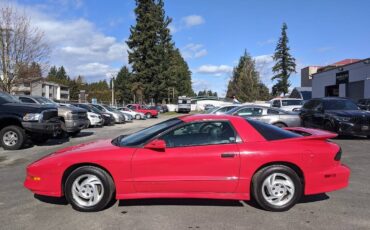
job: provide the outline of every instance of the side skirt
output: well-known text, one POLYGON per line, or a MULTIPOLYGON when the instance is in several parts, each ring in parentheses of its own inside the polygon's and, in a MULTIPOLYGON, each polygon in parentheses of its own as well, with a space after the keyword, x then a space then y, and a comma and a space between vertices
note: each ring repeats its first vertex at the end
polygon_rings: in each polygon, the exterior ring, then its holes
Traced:
POLYGON ((191 198, 210 199, 220 199, 241 200, 247 200, 251 199, 249 194, 235 193, 129 193, 127 194, 118 194, 116 195, 116 199, 120 200, 129 199, 135 199, 156 198, 191 198))

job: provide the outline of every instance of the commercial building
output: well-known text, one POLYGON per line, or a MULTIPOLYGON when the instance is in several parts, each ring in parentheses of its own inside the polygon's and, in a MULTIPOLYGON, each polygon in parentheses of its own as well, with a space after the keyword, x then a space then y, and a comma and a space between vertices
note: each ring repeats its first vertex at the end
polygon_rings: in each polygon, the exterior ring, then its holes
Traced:
POLYGON ((12 93, 18 95, 22 95, 41 96, 52 99, 57 100, 67 101, 71 98, 70 97, 69 87, 59 84, 52 82, 46 81, 45 79, 39 78, 37 79, 29 80, 25 80, 17 83, 12 89, 12 93))
POLYGON ((317 73, 318 69, 322 67, 323 66, 308 66, 302 69, 301 70, 301 87, 312 87, 312 76, 313 74, 317 73))
POLYGON ((332 96, 347 97, 352 99, 356 101, 363 98, 370 98, 370 58, 365 59, 346 59, 336 63, 322 67, 318 68, 317 73, 312 74, 312 97, 321 98, 319 97, 332 96))

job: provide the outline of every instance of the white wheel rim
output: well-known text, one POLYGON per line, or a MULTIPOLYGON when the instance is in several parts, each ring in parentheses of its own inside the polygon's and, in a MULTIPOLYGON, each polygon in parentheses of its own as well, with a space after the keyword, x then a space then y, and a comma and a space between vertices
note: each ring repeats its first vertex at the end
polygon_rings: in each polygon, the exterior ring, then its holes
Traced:
POLYGON ((75 179, 71 187, 73 199, 81 206, 88 207, 94 206, 100 202, 104 194, 104 188, 102 182, 99 178, 94 175, 90 174, 84 174, 75 179))
POLYGON ((281 173, 273 173, 265 179, 262 185, 262 194, 265 200, 269 203, 276 206, 283 206, 290 202, 293 198, 295 193, 295 187, 293 182, 291 178, 285 174, 281 173))
POLYGON ((5 144, 5 145, 9 146, 13 146, 17 144, 18 140, 18 136, 16 132, 12 131, 10 131, 6 132, 3 136, 3 141, 5 144))

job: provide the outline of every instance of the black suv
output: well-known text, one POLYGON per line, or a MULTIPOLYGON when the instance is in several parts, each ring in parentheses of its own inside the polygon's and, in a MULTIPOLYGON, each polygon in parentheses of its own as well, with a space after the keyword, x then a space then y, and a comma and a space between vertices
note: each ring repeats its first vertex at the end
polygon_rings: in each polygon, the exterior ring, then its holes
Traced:
POLYGON ((0 142, 2 147, 7 150, 16 150, 21 148, 29 137, 34 143, 38 144, 46 142, 51 137, 61 128, 60 121, 58 117, 57 109, 50 107, 38 105, 33 105, 20 103, 17 99, 6 93, 0 91, 0 142))
POLYGON ((358 106, 361 108, 359 109, 366 110, 370 111, 370 99, 360 99, 358 102, 358 106))
POLYGON ((303 106, 301 110, 300 116, 302 120, 302 126, 308 127, 319 128, 338 133, 340 135, 358 135, 370 137, 370 112, 362 111, 351 99, 336 97, 327 97, 323 98, 317 98, 307 101, 303 106))

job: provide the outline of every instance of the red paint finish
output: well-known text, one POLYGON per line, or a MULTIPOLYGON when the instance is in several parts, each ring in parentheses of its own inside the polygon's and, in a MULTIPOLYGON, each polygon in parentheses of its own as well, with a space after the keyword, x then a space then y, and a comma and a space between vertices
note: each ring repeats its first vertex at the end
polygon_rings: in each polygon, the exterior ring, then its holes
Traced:
POLYGON ((107 171, 113 178, 116 188, 116 199, 156 198, 173 198, 177 197, 190 198, 208 198, 246 200, 250 199, 250 188, 253 175, 260 169, 267 165, 280 164, 294 165, 298 169, 304 183, 304 194, 314 194, 333 191, 348 186, 350 170, 334 158, 340 148, 335 143, 327 142, 327 138, 333 137, 332 133, 318 130, 301 128, 293 128, 292 130, 309 133, 311 135, 294 138, 279 140, 268 141, 246 121, 242 117, 211 115, 192 115, 179 117, 186 123, 208 120, 229 121, 239 136, 239 143, 183 147, 163 148, 163 143, 157 141, 145 147, 118 147, 112 144, 110 140, 103 140, 79 145, 62 149, 31 164, 27 167, 27 174, 24 185, 28 189, 37 194, 59 197, 63 196, 62 185, 63 177, 70 169, 86 164, 95 165, 107 171), (32 180, 37 176, 41 180, 32 180))
POLYGON ((152 117, 157 117, 158 115, 158 111, 154 109, 148 109, 142 105, 140 104, 130 104, 126 106, 128 107, 135 111, 136 112, 140 112, 145 114, 150 113, 152 117))

